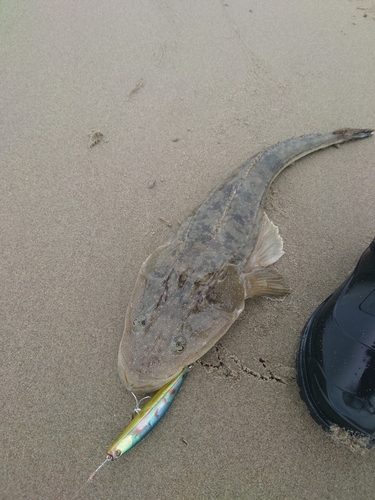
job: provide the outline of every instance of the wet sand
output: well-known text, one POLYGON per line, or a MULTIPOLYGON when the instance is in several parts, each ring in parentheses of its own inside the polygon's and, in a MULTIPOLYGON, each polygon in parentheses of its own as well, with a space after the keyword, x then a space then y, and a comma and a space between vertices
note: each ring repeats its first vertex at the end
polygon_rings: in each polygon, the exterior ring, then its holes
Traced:
MULTIPOLYGON (((67 2, 33 0, 24 4, 3 3, 0 35, 2 144, 0 193, 1 269, 1 449, 0 498, 5 499, 71 499, 105 457, 106 450, 128 423, 134 404, 117 375, 117 351, 122 334, 126 307, 141 264, 153 249, 167 240, 175 228, 226 174, 262 148, 293 136, 348 127, 375 127, 374 70, 375 9, 372 1, 298 1, 153 1, 67 2)), ((359 453, 329 437, 315 424, 299 397, 295 376, 295 355, 302 326, 316 307, 345 278, 375 234, 375 138, 317 152, 290 167, 275 182, 266 201, 266 212, 280 230, 286 253, 276 266, 294 290, 282 303, 259 298, 249 301, 243 314, 215 348, 193 367, 177 398, 162 422, 142 443, 118 461, 105 466, 76 498, 92 499, 313 499, 371 499, 375 488, 375 452, 359 453)))

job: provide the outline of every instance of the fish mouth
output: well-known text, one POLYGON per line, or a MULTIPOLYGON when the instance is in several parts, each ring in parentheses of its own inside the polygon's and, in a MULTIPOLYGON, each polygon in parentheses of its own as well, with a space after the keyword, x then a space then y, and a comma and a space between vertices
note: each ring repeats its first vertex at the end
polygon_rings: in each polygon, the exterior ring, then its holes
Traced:
MULTIPOLYGON (((128 391, 132 392, 138 396, 153 393, 155 392, 171 381, 179 375, 181 371, 181 367, 170 375, 168 374, 164 377, 165 371, 160 378, 160 376, 154 376, 141 369, 134 369, 133 365, 138 366, 141 364, 133 359, 133 351, 130 361, 125 362, 129 355, 125 355, 123 351, 124 337, 123 337, 120 343, 118 354, 118 371, 120 379, 123 383, 128 391)), ((125 321, 125 332, 131 331, 131 327, 130 318, 131 314, 128 309, 125 321)), ((155 348, 155 344, 158 340, 157 338, 151 348, 151 350, 155 348)), ((149 351, 147 355, 151 355, 149 351)), ((147 362, 143 364, 147 366, 147 362)))
POLYGON ((153 393, 165 385, 178 376, 181 371, 181 368, 171 375, 164 378, 144 379, 130 376, 128 371, 124 367, 124 365, 119 355, 118 369, 119 375, 121 380, 125 386, 127 390, 136 394, 137 395, 153 393))

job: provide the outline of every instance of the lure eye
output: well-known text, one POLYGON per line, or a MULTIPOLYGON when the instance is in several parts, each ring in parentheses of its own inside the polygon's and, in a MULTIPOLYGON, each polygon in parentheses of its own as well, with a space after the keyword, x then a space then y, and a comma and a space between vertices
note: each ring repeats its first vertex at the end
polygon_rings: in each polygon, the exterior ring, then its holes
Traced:
POLYGON ((117 458, 121 456, 121 450, 117 449, 115 453, 116 457, 117 458))
POLYGON ((181 336, 174 338, 172 342, 172 351, 176 353, 176 354, 180 353, 185 349, 187 342, 184 336, 181 336))

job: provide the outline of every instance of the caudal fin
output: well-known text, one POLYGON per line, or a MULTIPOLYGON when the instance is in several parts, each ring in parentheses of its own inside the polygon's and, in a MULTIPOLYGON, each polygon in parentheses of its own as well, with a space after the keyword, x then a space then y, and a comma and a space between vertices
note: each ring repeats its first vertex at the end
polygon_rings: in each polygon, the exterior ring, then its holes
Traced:
POLYGON ((341 137, 344 142, 352 140, 366 138, 372 135, 374 131, 375 130, 367 129, 354 129, 349 128, 345 129, 340 129, 333 132, 336 135, 341 136, 341 137))

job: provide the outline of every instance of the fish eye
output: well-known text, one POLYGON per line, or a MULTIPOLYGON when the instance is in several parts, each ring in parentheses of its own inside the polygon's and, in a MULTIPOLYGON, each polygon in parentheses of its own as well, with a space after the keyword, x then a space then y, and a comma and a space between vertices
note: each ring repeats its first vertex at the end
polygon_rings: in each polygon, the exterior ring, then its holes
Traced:
POLYGON ((218 280, 220 281, 224 281, 226 279, 227 275, 227 270, 223 269, 219 272, 218 276, 218 280))
POLYGON ((146 326, 146 317, 147 316, 143 315, 139 317, 134 319, 132 324, 133 326, 133 330, 136 332, 140 331, 140 330, 146 326))
POLYGON ((185 349, 186 345, 186 340, 184 336, 181 336, 174 338, 172 342, 172 351, 176 353, 180 353, 185 349))
POLYGON ((185 283, 187 279, 188 275, 188 271, 186 270, 182 272, 178 279, 178 287, 181 288, 185 283))

